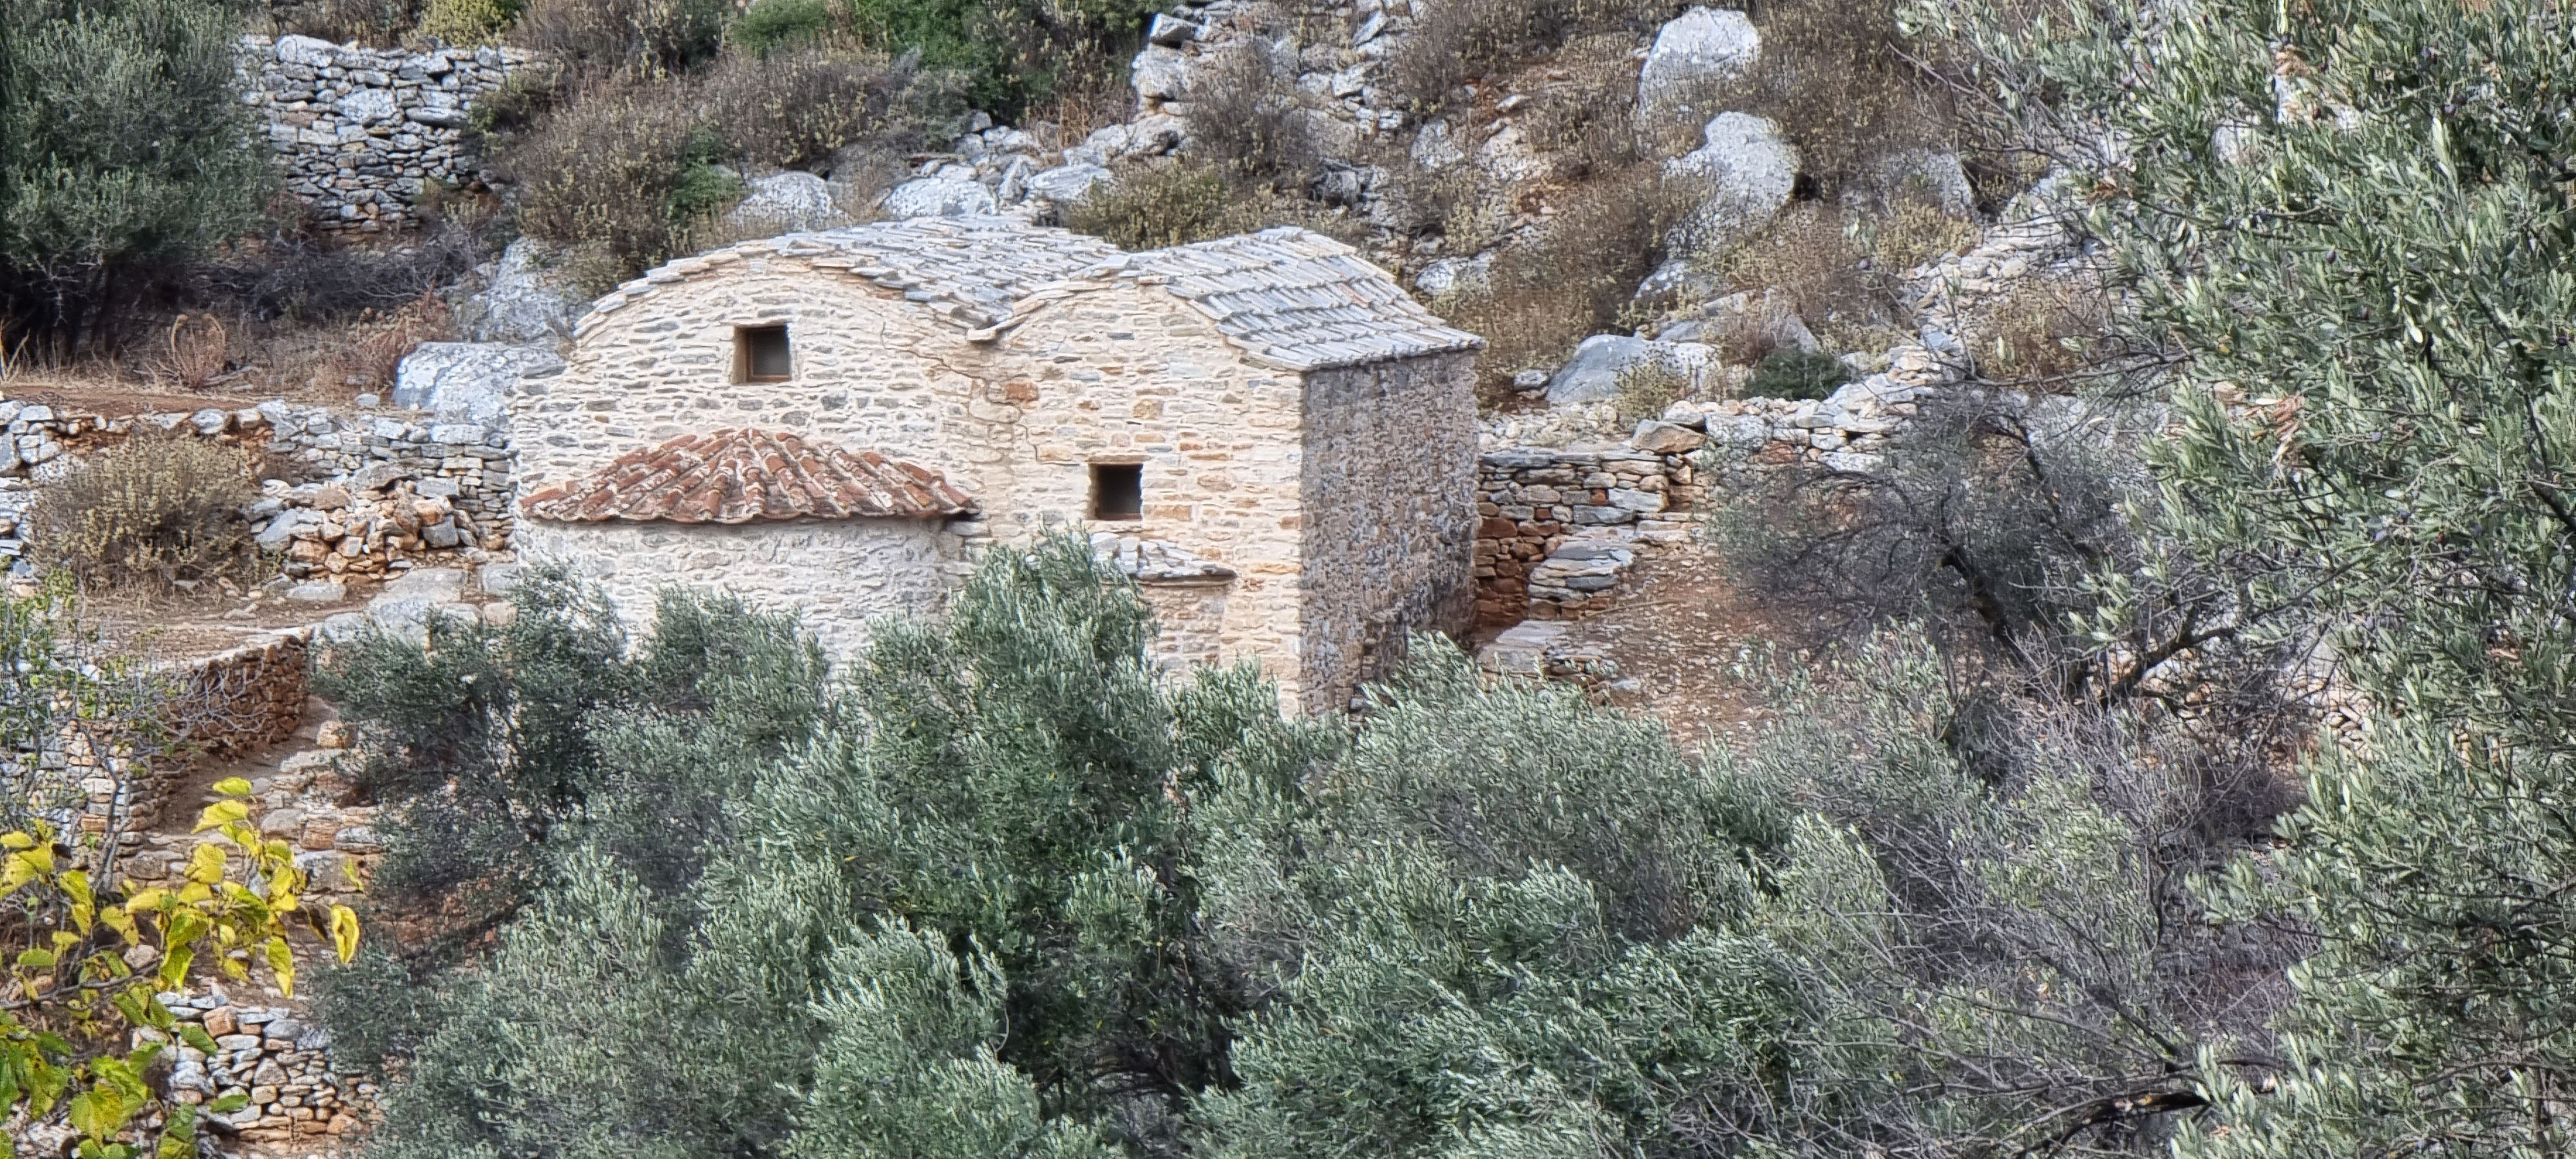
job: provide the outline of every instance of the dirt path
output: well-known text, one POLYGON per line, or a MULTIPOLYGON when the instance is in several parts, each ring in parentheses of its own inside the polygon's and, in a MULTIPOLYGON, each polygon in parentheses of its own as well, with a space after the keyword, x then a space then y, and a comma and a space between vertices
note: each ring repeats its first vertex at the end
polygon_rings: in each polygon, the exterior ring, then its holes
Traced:
POLYGON ((1823 631, 1738 588, 1718 552, 1702 544, 1689 544, 1640 555, 1612 607, 1587 618, 1566 621, 1553 653, 1606 660, 1610 669, 1603 687, 1611 704, 1652 715, 1664 721, 1678 745, 1695 752, 1710 741, 1749 739, 1770 715, 1754 684, 1742 670, 1768 646, 1791 656, 1821 644, 1823 631))

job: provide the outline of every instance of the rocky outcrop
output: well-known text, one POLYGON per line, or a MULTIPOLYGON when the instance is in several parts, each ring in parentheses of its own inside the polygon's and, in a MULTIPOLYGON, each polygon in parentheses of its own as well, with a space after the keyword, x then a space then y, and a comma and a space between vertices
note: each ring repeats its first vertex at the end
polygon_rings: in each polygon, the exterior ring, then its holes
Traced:
POLYGON ((512 240, 498 260, 477 271, 484 287, 457 304, 455 314, 463 338, 476 343, 552 343, 568 338, 579 317, 588 310, 590 296, 581 292, 561 265, 561 254, 529 237, 512 240))
POLYGON ((1707 194, 1676 233, 1673 246, 1676 251, 1714 253, 1761 230, 1787 204, 1796 183, 1799 162, 1796 152, 1770 119, 1742 112, 1724 112, 1708 120, 1702 129, 1703 146, 1665 164, 1666 176, 1705 183, 1707 194))
POLYGON ((323 228, 372 232, 411 223, 426 183, 461 185, 477 180, 476 164, 462 149, 473 101, 500 86, 511 71, 530 63, 528 54, 506 48, 440 49, 419 53, 372 49, 292 35, 275 38, 243 37, 240 68, 247 102, 266 120, 266 137, 285 169, 287 190, 313 208, 323 228))
POLYGON ((509 391, 523 377, 561 372, 565 364, 548 345, 438 342, 420 344, 400 362, 391 400, 397 407, 431 412, 440 422, 498 425, 506 419, 509 391))

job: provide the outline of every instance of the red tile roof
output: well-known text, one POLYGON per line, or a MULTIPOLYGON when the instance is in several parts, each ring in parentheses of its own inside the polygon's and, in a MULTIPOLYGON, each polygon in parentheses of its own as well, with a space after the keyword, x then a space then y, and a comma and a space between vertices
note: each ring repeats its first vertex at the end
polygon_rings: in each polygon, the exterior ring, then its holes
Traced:
POLYGON ((800 519, 947 517, 971 512, 974 501, 933 471, 874 452, 850 452, 832 444, 781 432, 730 429, 682 437, 620 458, 588 476, 546 488, 521 500, 523 512, 536 518, 568 522, 647 521, 732 524, 800 519))

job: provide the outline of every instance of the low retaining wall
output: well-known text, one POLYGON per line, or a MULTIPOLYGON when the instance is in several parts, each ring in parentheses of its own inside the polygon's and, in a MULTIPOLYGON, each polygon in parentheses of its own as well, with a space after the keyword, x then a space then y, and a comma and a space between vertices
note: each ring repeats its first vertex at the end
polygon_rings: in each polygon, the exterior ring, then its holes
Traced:
POLYGON ((35 497, 30 483, 67 469, 70 455, 103 448, 141 431, 165 431, 266 448, 292 457, 321 482, 271 490, 248 510, 261 549, 288 555, 288 575, 382 573, 396 559, 443 560, 472 549, 503 550, 514 533, 512 451, 505 426, 420 421, 420 416, 341 411, 274 400, 237 411, 219 408, 113 417, 72 412, 50 404, 0 400, 0 418, 10 437, 0 441, 0 560, 24 554, 24 513, 35 497))
POLYGON ((1503 436, 1607 427, 1614 422, 1615 404, 1490 420, 1479 462, 1479 529, 1475 559, 1479 626, 1588 615, 1610 602, 1638 552, 1681 542, 1690 534, 1702 499, 1713 490, 1753 487, 1767 471, 1788 467, 1864 472, 1879 469, 1896 436, 1947 369, 1929 352, 1918 347, 1891 351, 1891 371, 1849 384, 1822 400, 1751 399, 1674 402, 1660 419, 1640 421, 1626 439, 1572 440, 1569 446, 1497 445, 1503 436))
POLYGON ((173 665, 175 733, 181 742, 205 754, 231 756, 288 739, 299 727, 307 697, 310 662, 307 630, 298 630, 201 659, 173 665))

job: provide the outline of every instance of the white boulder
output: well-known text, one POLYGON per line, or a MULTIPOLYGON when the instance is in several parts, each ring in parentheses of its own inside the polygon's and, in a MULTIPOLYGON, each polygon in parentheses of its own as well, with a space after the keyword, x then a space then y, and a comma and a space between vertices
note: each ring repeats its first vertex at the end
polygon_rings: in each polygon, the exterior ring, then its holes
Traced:
POLYGON ((739 230, 764 231, 773 234, 829 229, 855 224, 836 204, 830 184, 812 172, 784 171, 747 180, 745 198, 725 214, 725 221, 739 230))
POLYGON ((993 192, 979 182, 943 177, 931 177, 905 182, 888 192, 881 206, 888 217, 900 219, 994 215, 998 207, 993 192))
POLYGON ((1703 147, 1665 164, 1668 178, 1695 179, 1706 184, 1707 196, 1679 228, 1687 233, 1675 248, 1704 251, 1722 248, 1765 227, 1789 200, 1798 171, 1798 156, 1774 122, 1753 114, 1727 112, 1710 119, 1703 128, 1703 147))
POLYGON ((506 418, 509 392, 519 379, 529 375, 559 373, 565 364, 548 346, 489 343, 421 343, 399 363, 392 400, 396 406, 433 411, 441 422, 495 424, 506 418))
POLYGON ((591 302, 574 287, 555 250, 523 237, 510 243, 490 273, 488 286, 459 305, 456 315, 464 338, 477 343, 547 343, 567 337, 591 302))
POLYGON ((1704 106, 1722 83, 1742 76, 1759 58, 1761 36, 1741 10, 1694 7, 1664 25, 1659 31, 1640 72, 1638 96, 1640 113, 1651 122, 1672 119, 1694 121, 1710 113, 1704 106))

